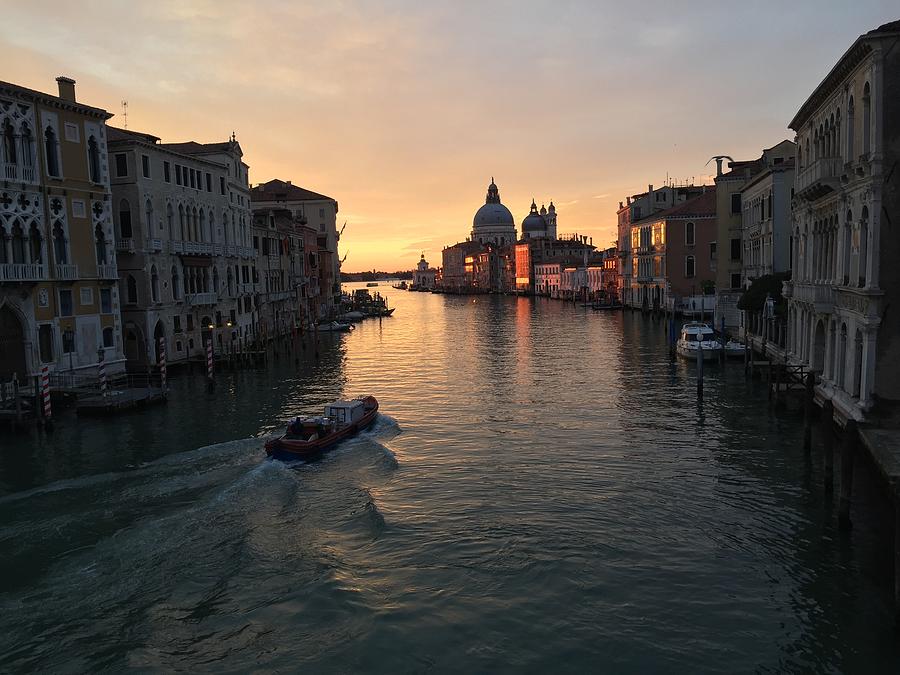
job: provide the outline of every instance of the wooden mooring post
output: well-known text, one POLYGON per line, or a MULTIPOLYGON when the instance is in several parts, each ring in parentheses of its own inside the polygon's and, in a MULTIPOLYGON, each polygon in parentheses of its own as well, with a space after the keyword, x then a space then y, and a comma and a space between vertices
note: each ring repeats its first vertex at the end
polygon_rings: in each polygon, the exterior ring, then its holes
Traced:
POLYGON ((698 399, 703 399, 703 360, 702 335, 698 335, 701 341, 698 341, 697 358, 697 395, 698 399))
POLYGON ((822 416, 821 421, 823 442, 824 464, 824 482, 826 490, 826 498, 831 499, 833 492, 834 466, 834 452, 833 448, 834 432, 834 406, 831 400, 829 399, 824 402, 821 413, 822 416))
POLYGON ((855 455, 859 441, 857 422, 851 419, 847 421, 844 430, 844 435, 841 450, 841 473, 840 498, 838 519, 840 530, 849 530, 852 525, 850 517, 850 510, 853 475, 855 455))

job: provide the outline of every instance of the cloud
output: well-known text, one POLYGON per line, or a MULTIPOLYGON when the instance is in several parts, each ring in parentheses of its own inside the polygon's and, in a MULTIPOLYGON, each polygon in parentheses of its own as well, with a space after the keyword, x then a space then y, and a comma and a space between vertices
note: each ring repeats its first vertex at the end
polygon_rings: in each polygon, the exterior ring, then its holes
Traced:
POLYGON ((609 197, 610 195, 605 193, 603 194, 595 195, 591 198, 596 199, 605 199, 609 197))

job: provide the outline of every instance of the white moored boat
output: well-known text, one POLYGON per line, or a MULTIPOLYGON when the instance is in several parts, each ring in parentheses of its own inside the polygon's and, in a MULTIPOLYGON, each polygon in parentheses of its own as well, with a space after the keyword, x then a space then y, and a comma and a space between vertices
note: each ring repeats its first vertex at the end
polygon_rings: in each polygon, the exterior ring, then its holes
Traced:
POLYGON ((698 349, 702 349, 702 356, 704 360, 718 359, 722 351, 722 344, 716 340, 713 329, 704 323, 691 322, 684 325, 676 345, 676 350, 679 355, 693 360, 697 360, 698 349))

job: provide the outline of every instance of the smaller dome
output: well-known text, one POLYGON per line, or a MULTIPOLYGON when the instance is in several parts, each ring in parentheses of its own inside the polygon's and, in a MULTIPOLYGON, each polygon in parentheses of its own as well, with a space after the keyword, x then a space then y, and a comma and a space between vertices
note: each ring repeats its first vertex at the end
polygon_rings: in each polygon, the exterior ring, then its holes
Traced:
POLYGON ((547 227, 547 223, 545 219, 538 211, 535 203, 533 200, 529 215, 522 221, 522 230, 523 234, 533 232, 546 231, 547 227))

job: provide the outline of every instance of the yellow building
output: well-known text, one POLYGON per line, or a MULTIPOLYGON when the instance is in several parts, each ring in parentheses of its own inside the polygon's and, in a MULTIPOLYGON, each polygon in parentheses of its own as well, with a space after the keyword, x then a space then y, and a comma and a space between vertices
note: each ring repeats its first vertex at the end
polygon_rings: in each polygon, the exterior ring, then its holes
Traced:
POLYGON ((3 183, 0 189, 0 383, 37 374, 45 363, 52 371, 94 376, 101 353, 110 372, 124 369, 115 253, 110 203, 110 187, 106 148, 106 120, 113 116, 107 111, 76 102, 74 80, 58 77, 58 97, 0 81, 0 163, 3 183))

